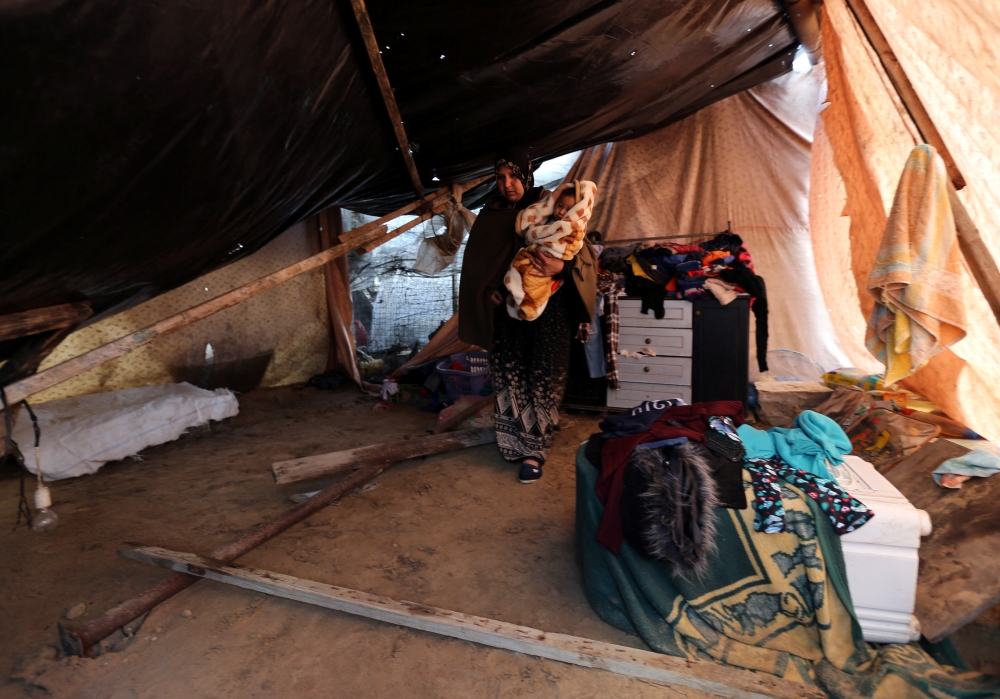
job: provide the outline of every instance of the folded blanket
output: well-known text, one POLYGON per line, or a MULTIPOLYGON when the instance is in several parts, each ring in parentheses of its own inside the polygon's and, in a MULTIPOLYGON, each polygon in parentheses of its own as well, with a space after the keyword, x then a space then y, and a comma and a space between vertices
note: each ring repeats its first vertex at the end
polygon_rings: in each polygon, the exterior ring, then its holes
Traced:
POLYGON ((920 369, 935 355, 963 338, 966 333, 966 316, 962 298, 961 266, 955 226, 947 189, 947 176, 943 159, 927 144, 915 147, 905 165, 884 234, 868 283, 868 290, 876 302, 868 323, 866 345, 871 353, 886 365, 885 386, 890 386, 920 369))
POLYGON ((507 310, 511 317, 526 320, 534 320, 543 313, 552 294, 558 287, 551 278, 532 275, 532 251, 540 250, 556 259, 567 261, 573 259, 583 247, 589 221, 596 198, 597 188, 593 182, 585 181, 574 182, 576 203, 561 220, 550 222, 557 199, 554 192, 523 210, 518 216, 516 223, 516 232, 524 237, 525 247, 516 254, 503 281, 510 293, 507 303, 507 310))

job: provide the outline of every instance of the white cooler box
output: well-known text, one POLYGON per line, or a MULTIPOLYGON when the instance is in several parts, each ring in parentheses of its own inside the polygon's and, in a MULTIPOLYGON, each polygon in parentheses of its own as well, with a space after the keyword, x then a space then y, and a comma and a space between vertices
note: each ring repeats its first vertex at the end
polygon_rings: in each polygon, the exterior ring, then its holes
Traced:
POLYGON ((844 464, 831 469, 841 486, 875 512, 875 516, 856 531, 843 535, 841 540, 853 605, 866 641, 885 643, 907 643, 920 638, 919 622, 913 614, 919 565, 918 552, 921 537, 931 534, 931 520, 925 511, 916 509, 887 479, 859 457, 847 455, 844 464))

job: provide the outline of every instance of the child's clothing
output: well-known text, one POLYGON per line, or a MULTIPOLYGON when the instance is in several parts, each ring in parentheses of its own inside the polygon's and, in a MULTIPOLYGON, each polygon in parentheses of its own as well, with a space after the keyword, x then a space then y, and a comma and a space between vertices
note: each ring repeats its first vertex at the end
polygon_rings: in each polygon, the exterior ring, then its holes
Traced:
POLYGON ((525 237, 525 247, 516 254, 504 279, 505 285, 510 292, 507 302, 507 310, 511 317, 526 320, 534 320, 543 313, 550 297, 558 286, 552 277, 539 277, 528 273, 532 268, 532 250, 542 250, 556 259, 572 260, 583 246, 597 191, 596 185, 589 181, 575 181, 576 202, 561 220, 551 220, 557 199, 550 193, 538 202, 526 208, 518 215, 516 227, 517 233, 525 237))

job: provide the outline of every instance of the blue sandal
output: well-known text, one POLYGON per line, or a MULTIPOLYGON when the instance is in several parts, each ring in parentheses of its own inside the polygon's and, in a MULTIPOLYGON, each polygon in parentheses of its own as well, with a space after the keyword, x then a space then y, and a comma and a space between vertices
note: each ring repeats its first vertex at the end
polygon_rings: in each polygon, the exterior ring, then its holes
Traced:
POLYGON ((520 467, 518 479, 521 484, 530 484, 539 480, 542 476, 542 464, 530 464, 524 461, 520 467))

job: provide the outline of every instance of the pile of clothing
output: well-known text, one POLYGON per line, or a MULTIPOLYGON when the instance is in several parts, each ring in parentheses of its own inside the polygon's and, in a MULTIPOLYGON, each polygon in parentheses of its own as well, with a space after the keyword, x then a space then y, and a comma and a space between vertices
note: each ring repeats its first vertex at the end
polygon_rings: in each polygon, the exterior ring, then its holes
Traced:
POLYGON ((718 508, 745 510, 748 506, 743 472, 748 471, 755 513, 755 531, 768 533, 785 531, 785 515, 778 479, 793 486, 815 501, 838 535, 853 531, 869 520, 875 513, 842 489, 825 464, 839 464, 851 449, 851 443, 835 421, 812 411, 803 411, 792 428, 764 432, 743 424, 743 405, 738 401, 718 401, 686 405, 681 400, 647 401, 629 411, 607 418, 600 425, 602 432, 591 436, 585 449, 586 459, 600 471, 595 490, 605 509, 596 540, 617 555, 624 540, 645 559, 672 563, 679 572, 700 574, 716 544, 718 508))
MULTIPOLYGON (((664 299, 697 300, 709 294, 725 306, 742 293, 749 294, 755 316, 758 365, 761 372, 767 371, 766 357, 768 332, 768 315, 766 286, 763 278, 755 273, 752 258, 740 236, 726 231, 699 245, 665 244, 646 246, 640 243, 624 246, 605 246, 600 253, 599 262, 598 293, 603 299, 610 293, 614 295, 612 302, 604 305, 606 316, 609 309, 617 309, 616 300, 621 293, 642 298, 642 313, 651 311, 657 320, 664 317, 664 299)), ((612 388, 617 388, 616 363, 613 359, 607 369, 612 388)), ((606 331, 604 343, 610 360, 611 353, 606 331)), ((605 328, 618 324, 616 320, 604 322, 605 328)))

